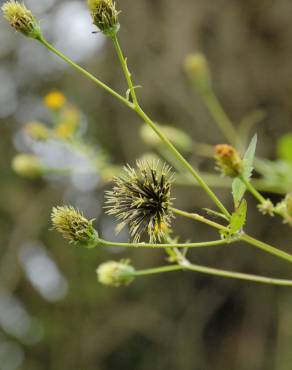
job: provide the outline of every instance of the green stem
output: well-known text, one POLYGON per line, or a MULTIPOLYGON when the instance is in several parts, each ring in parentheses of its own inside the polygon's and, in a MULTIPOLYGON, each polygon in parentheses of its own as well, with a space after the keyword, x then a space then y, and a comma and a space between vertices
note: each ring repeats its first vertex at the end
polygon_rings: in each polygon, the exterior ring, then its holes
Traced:
POLYGON ((230 214, 215 194, 209 187, 205 182, 200 175, 189 163, 181 154, 164 134, 160 129, 150 118, 143 110, 140 106, 137 100, 134 87, 131 76, 121 49, 117 36, 112 38, 119 59, 129 87, 132 97, 134 104, 134 108, 137 113, 142 119, 146 124, 148 124, 161 140, 171 151, 177 159, 187 170, 195 179, 205 191, 214 202, 220 210, 224 213, 226 217, 230 218, 230 214))
POLYGON ((272 246, 268 244, 258 240, 246 234, 242 234, 244 235, 241 235, 240 240, 242 240, 248 243, 249 244, 254 246, 268 253, 276 256, 287 261, 292 262, 292 255, 289 254, 272 246))
POLYGON ((210 220, 200 215, 199 214, 186 212, 175 208, 171 208, 171 209, 175 214, 191 219, 204 223, 210 226, 219 230, 226 231, 228 232, 229 231, 228 227, 224 226, 220 224, 210 220))
POLYGON ((120 243, 112 241, 107 241, 102 239, 98 239, 98 241, 97 245, 99 246, 116 247, 137 248, 148 248, 159 249, 164 248, 162 249, 169 248, 194 248, 207 247, 218 246, 226 244, 226 241, 222 240, 208 241, 204 242, 190 243, 186 243, 166 244, 144 243, 120 243))
MULTIPOLYGON (((251 245, 262 250, 279 258, 287 261, 292 263, 292 255, 291 255, 268 244, 258 240, 244 233, 239 235, 237 241, 241 240, 246 242, 251 245)), ((205 217, 198 215, 199 214, 190 213, 173 208, 172 207, 172 211, 177 214, 187 218, 193 219, 200 222, 204 223, 214 228, 225 231, 229 232, 230 230, 226 227, 222 225, 205 218, 205 217)))
POLYGON ((255 188, 246 178, 245 176, 240 176, 241 181, 243 182, 250 193, 262 204, 263 204, 267 201, 266 200, 255 188))
POLYGON ((179 265, 172 265, 170 266, 163 266, 161 267, 148 269, 136 271, 134 275, 137 276, 143 276, 155 274, 170 272, 184 269, 184 267, 179 265))
POLYGON ((124 74, 128 84, 133 102, 136 107, 138 104, 137 97, 135 91, 135 89, 132 82, 131 74, 128 68, 126 59, 124 56, 117 37, 117 35, 116 33, 113 37, 112 35, 112 40, 122 67, 123 71, 124 74))
POLYGON ((218 127, 224 136, 228 141, 231 145, 237 146, 238 136, 236 131, 232 123, 225 112, 220 103, 212 88, 206 90, 200 90, 202 96, 204 100, 218 127))
POLYGON ((106 90, 108 92, 116 98, 125 104, 130 108, 133 109, 133 105, 125 98, 111 88, 107 85, 95 77, 83 68, 74 62, 66 56, 56 49, 46 40, 42 37, 38 39, 44 46, 62 59, 67 63, 76 69, 80 72, 99 86, 106 90))
POLYGON ((163 273, 171 272, 181 270, 187 270, 226 278, 235 279, 253 282, 267 284, 271 285, 288 286, 292 286, 292 280, 271 278, 269 277, 261 276, 250 274, 241 273, 230 271, 212 268, 205 266, 185 262, 179 265, 164 266, 160 267, 142 270, 135 272, 135 276, 144 276, 163 273))

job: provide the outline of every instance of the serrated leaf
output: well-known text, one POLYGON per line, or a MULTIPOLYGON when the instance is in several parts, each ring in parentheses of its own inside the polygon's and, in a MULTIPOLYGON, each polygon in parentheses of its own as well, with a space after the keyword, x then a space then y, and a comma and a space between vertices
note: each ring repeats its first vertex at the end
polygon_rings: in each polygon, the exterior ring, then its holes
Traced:
MULTIPOLYGON (((253 169, 253 165, 255 154, 257 142, 257 135, 254 135, 245 154, 243 158, 243 166, 242 175, 248 180, 249 180, 252 174, 253 169)), ((232 193, 234 201, 235 208, 237 208, 239 205, 244 195, 246 190, 246 186, 244 184, 239 178, 235 178, 233 181, 232 186, 232 193)))
POLYGON ((247 203, 245 199, 243 199, 239 206, 236 210, 231 216, 229 228, 230 228, 230 234, 233 235, 237 234, 243 227, 246 221, 247 209, 247 203))

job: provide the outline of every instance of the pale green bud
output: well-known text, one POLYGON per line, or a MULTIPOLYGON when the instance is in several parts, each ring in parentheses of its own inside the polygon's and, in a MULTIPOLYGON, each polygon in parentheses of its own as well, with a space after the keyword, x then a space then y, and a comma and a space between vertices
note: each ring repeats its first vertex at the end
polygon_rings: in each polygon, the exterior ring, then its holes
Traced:
POLYGON ((129 265, 129 261, 123 261, 118 262, 114 261, 109 261, 102 264, 96 269, 98 280, 103 285, 114 287, 119 287, 122 285, 127 285, 132 282, 135 276, 135 268, 129 265))

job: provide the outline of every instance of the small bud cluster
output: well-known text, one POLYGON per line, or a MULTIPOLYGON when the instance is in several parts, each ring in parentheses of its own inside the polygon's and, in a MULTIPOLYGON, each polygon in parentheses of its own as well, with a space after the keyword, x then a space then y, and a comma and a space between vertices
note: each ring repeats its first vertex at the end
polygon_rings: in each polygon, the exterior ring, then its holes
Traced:
POLYGON ((40 176, 44 174, 44 167, 38 157, 34 155, 30 154, 18 154, 13 158, 12 163, 12 167, 13 169, 18 175, 29 178, 35 178, 40 176))
POLYGON ((284 223, 289 224, 287 225, 292 226, 292 193, 288 193, 282 202, 278 203, 276 207, 276 211, 283 217, 284 223))
POLYGON ((225 144, 220 144, 215 146, 215 158, 217 166, 217 169, 222 172, 222 174, 233 177, 239 176, 242 170, 243 163, 238 152, 237 153, 236 149, 229 145, 225 144))
POLYGON ((2 7, 2 9, 5 18, 16 31, 20 32, 26 36, 36 39, 41 37, 41 32, 40 27, 38 23, 30 10, 28 10, 24 4, 14 0, 6 1, 2 7))
POLYGON ((90 11, 94 24, 99 28, 101 32, 108 36, 113 36, 119 31, 120 25, 118 20, 118 16, 119 12, 116 9, 114 0, 88 0, 88 7, 90 11))
POLYGON ((52 211, 51 217, 53 228, 62 234, 64 238, 70 241, 70 243, 87 247, 87 248, 91 248, 95 247, 98 243, 98 235, 92 224, 93 220, 86 219, 80 211, 71 206, 62 206, 58 207, 54 207, 52 211))
POLYGON ((258 207, 257 207, 261 214, 262 213, 264 215, 274 216, 275 209, 273 204, 270 199, 266 199, 263 203, 258 205, 258 207))
POLYGON ((131 263, 127 260, 122 260, 119 262, 113 261, 109 261, 102 264, 96 269, 98 280, 103 285, 114 287, 119 287, 122 285, 127 285, 131 283, 134 279, 135 273, 135 268, 128 263, 131 263))

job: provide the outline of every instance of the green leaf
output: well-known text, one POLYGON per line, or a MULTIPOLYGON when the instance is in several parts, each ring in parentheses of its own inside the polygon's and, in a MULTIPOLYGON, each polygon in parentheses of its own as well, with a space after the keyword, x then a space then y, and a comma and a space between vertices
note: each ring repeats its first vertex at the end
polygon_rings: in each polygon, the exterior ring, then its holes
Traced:
POLYGON ((289 162, 292 163, 292 133, 287 133, 280 138, 277 143, 277 152, 279 159, 281 159, 289 162))
POLYGON ((245 199, 243 199, 239 206, 236 210, 231 216, 229 228, 230 228, 230 234, 233 235, 239 232, 243 227, 246 221, 247 207, 247 203, 245 199))
POLYGON ((208 208, 203 208, 207 213, 209 215, 222 218, 227 221, 229 221, 229 220, 224 214, 213 210, 208 208))
MULTIPOLYGON (((243 166, 242 175, 248 180, 249 180, 252 174, 253 169, 253 165, 255 154, 257 142, 257 135, 254 135, 245 154, 243 158, 243 166)), ((236 208, 238 207, 244 195, 246 190, 246 186, 244 184, 239 178, 235 178, 233 181, 232 186, 232 193, 234 201, 235 207, 236 208)))

